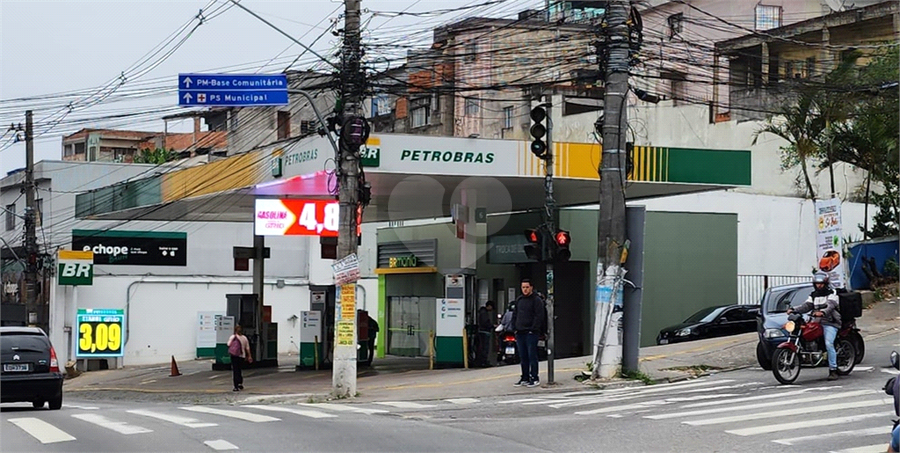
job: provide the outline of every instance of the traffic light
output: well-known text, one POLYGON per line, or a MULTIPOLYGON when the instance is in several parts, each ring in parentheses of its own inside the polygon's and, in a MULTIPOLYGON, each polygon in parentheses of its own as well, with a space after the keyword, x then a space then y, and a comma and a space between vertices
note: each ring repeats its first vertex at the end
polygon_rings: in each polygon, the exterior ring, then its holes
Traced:
POLYGON ((527 243, 524 247, 525 253, 528 258, 539 262, 543 262, 543 238, 541 232, 537 229, 527 229, 525 232, 525 236, 527 243))
POLYGON ((530 115, 534 123, 530 130, 533 140, 531 144, 531 152, 539 158, 544 159, 548 158, 548 146, 544 139, 548 129, 544 123, 547 119, 546 108, 539 106, 531 110, 530 115))
POLYGON ((557 230, 553 237, 554 241, 554 259, 558 261, 567 261, 571 258, 571 253, 569 248, 571 240, 569 232, 564 230, 557 230))

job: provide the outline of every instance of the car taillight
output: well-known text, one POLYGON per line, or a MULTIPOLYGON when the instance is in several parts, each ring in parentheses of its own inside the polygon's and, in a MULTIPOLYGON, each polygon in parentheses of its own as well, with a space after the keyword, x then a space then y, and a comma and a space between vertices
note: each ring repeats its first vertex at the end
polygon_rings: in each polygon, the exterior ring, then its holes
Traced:
POLYGON ((512 335, 507 335, 504 339, 504 341, 510 342, 515 341, 515 337, 512 335))
POLYGON ((51 345, 50 352, 50 372, 60 372, 57 356, 55 351, 53 347, 51 345))

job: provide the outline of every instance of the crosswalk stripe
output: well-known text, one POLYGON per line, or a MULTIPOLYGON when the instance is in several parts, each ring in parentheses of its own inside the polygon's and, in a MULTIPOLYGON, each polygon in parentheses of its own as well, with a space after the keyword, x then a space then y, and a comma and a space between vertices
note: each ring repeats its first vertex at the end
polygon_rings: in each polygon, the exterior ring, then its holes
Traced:
POLYGON ((733 399, 699 403, 682 406, 682 408, 689 408, 704 407, 708 406, 753 401, 783 397, 807 393, 813 391, 840 388, 836 386, 834 387, 828 387, 808 388, 799 390, 748 397, 737 398, 733 399))
POLYGON ((71 441, 76 440, 76 438, 48 423, 37 418, 29 417, 9 419, 8 421, 12 423, 39 441, 43 444, 71 441))
POLYGON ((545 399, 529 398, 525 398, 527 399, 520 399, 504 401, 500 401, 499 404, 513 404, 529 402, 538 401, 545 401, 545 399))
POLYGON ((672 390, 664 389, 659 389, 652 392, 647 391, 642 393, 628 394, 608 396, 603 396, 587 397, 570 401, 560 402, 551 407, 559 408, 564 407, 574 407, 609 402, 616 402, 640 398, 650 393, 659 393, 668 390, 667 394, 672 395, 707 392, 713 390, 728 389, 760 384, 759 382, 751 382, 730 386, 707 388, 694 388, 686 390, 676 389, 672 390))
POLYGON ((148 433, 153 432, 153 430, 119 421, 113 420, 101 415, 95 414, 73 414, 72 417, 80 420, 100 426, 125 435, 148 433))
POLYGON ((300 405, 310 407, 328 409, 338 411, 360 413, 368 415, 384 413, 389 413, 389 411, 380 409, 376 409, 360 408, 347 405, 343 405, 330 403, 300 403, 300 405))
POLYGON ((854 371, 858 371, 856 372, 863 371, 869 371, 874 369, 874 367, 872 366, 856 366, 855 368, 854 366, 854 371))
MULTIPOLYGON (((677 418, 726 412, 733 412, 780 406, 785 406, 785 401, 773 401, 768 402, 737 406, 723 407, 682 412, 678 412, 647 416, 645 418, 658 420, 662 419, 677 418)), ((877 392, 873 390, 861 390, 841 393, 834 393, 803 398, 789 399, 790 404, 839 399, 873 394, 877 392)))
POLYGON ((199 406, 186 406, 179 409, 196 412, 213 414, 228 417, 234 418, 257 423, 262 422, 279 421, 280 419, 273 417, 246 412, 242 412, 233 410, 228 410, 199 406))
POLYGON ((766 425, 755 427, 750 427, 726 431, 727 433, 745 436, 791 430, 842 424, 855 422, 871 418, 880 417, 889 417, 893 412, 882 412, 880 413, 874 413, 815 420, 817 419, 799 421, 790 423, 781 423, 773 425, 766 425))
POLYGON ((896 374, 898 373, 897 370, 893 369, 886 368, 882 368, 881 371, 888 374, 896 374))
POLYGON ((325 413, 320 411, 299 409, 287 407, 277 406, 253 405, 243 406, 256 409, 290 413, 312 418, 332 418, 337 416, 325 413))
POLYGON ((480 401, 479 399, 473 398, 455 398, 453 399, 447 399, 443 400, 454 404, 461 404, 459 405, 472 404, 479 403, 480 401))
POLYGON ((586 411, 575 412, 576 415, 590 415, 602 413, 622 411, 623 410, 640 409, 665 405, 686 401, 694 401, 699 399, 722 398, 722 397, 735 396, 735 394, 719 394, 715 395, 701 395, 690 397, 676 397, 642 402, 616 406, 610 406, 598 409, 586 411))
POLYGON ((698 383, 704 382, 709 383, 724 383, 733 382, 733 380, 718 380, 696 379, 677 382, 661 384, 655 384, 651 386, 631 387, 625 387, 610 389, 572 392, 561 394, 562 397, 572 398, 592 396, 607 395, 634 392, 635 390, 640 391, 644 389, 673 388, 688 386, 693 386, 698 383))
POLYGON ((385 405, 398 408, 413 409, 417 409, 432 408, 437 406, 435 405, 427 404, 423 404, 412 402, 396 401, 398 402, 376 402, 375 404, 385 405))
POLYGON ((218 439, 220 440, 205 441, 204 444, 215 450, 219 451, 224 450, 235 450, 240 449, 235 445, 229 442, 222 439, 218 439))
POLYGON ((150 411, 148 410, 139 409, 135 410, 129 410, 125 412, 158 419, 190 428, 198 428, 218 426, 216 423, 206 423, 193 418, 155 412, 150 411))
POLYGON ((63 404, 63 407, 71 408, 75 409, 84 410, 98 410, 99 408, 100 407, 92 406, 83 406, 77 405, 63 404))
POLYGON ((876 435, 886 435, 886 427, 875 427, 858 430, 823 433, 814 435, 773 440, 773 442, 785 445, 795 445, 795 444, 809 441, 816 442, 822 439, 837 437, 860 437, 876 435))
POLYGON ((762 419, 767 418, 832 411, 868 407, 872 407, 887 404, 883 401, 879 400, 867 400, 865 401, 860 401, 819 406, 802 407, 778 411, 747 414, 720 418, 691 421, 687 421, 682 423, 696 426, 762 419))
POLYGON ((884 442, 878 444, 839 450, 833 453, 873 453, 886 451, 886 446, 884 442))

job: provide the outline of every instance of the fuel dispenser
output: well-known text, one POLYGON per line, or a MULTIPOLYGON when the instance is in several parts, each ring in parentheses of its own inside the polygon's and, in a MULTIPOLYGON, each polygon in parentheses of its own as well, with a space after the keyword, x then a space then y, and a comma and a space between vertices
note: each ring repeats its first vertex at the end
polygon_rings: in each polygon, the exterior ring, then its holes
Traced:
MULTIPOLYGON (((226 316, 233 318, 235 325, 241 325, 245 336, 249 340, 251 352, 253 356, 253 363, 246 366, 251 367, 268 367, 277 366, 277 323, 271 323, 271 307, 259 307, 257 294, 226 294, 227 306, 226 316)), ((227 364, 218 353, 212 369, 230 369, 230 357, 227 358, 227 364)), ((225 357, 227 357, 227 345, 225 357)))

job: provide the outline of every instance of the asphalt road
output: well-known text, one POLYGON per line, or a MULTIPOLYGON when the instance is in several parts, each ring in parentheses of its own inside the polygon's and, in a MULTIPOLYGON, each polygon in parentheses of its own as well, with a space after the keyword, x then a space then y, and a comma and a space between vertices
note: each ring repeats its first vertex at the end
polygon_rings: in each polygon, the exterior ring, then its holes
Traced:
POLYGON ((563 393, 537 388, 519 395, 490 398, 461 398, 412 401, 398 401, 228 405, 222 404, 66 399, 62 411, 34 410, 29 405, 7 404, 0 406, 0 449, 4 451, 212 451, 234 449, 249 451, 403 451, 590 451, 631 452, 652 451, 757 452, 840 451, 855 452, 885 451, 893 414, 891 398, 880 390, 893 371, 887 367, 890 349, 900 349, 896 331, 868 340, 866 360, 849 376, 833 383, 825 380, 827 368, 803 369, 795 386, 778 385, 771 373, 758 368, 722 373, 693 380, 642 387, 563 393))

